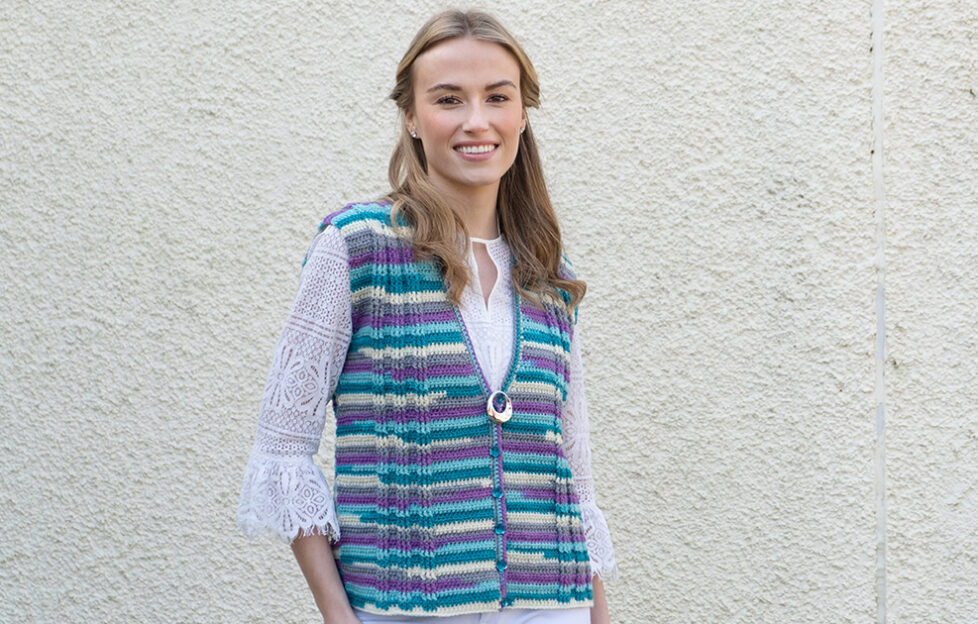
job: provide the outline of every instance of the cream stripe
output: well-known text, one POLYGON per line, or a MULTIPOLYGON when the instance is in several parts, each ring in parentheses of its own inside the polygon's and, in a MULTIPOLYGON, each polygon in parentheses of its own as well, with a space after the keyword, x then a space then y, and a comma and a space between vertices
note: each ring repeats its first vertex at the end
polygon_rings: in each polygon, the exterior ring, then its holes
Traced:
MULTIPOLYGON (((406 442, 394 435, 386 436, 379 436, 372 434, 351 434, 342 436, 343 446, 375 446, 379 448, 392 447, 410 450, 436 450, 444 448, 455 448, 459 446, 459 441, 450 439, 446 440, 434 440, 428 445, 421 445, 411 442, 406 442)), ((548 440, 554 440, 556 435, 548 430, 547 434, 548 440)))
POLYGON ((395 239, 399 237, 391 226, 376 218, 376 216, 369 216, 366 218, 350 222, 342 226, 343 231, 358 232, 369 230, 377 233, 383 235, 388 238, 395 239))
POLYGON ((401 408, 418 405, 429 406, 436 401, 446 396, 447 392, 441 391, 423 395, 419 395, 412 393, 402 395, 390 393, 380 394, 354 393, 347 393, 343 394, 343 400, 352 403, 357 403, 365 405, 377 404, 392 405, 401 408))
POLYGON ((472 521, 434 526, 434 533, 436 536, 456 533, 465 533, 489 530, 493 527, 493 520, 474 520, 472 521))
POLYGON ((360 563, 355 564, 359 568, 374 569, 384 571, 395 569, 406 576, 411 577, 433 580, 438 578, 456 574, 463 574, 475 572, 482 572, 495 571, 495 563, 492 559, 485 561, 477 561, 443 565, 432 568, 423 568, 419 566, 413 566, 409 568, 397 567, 398 566, 383 567, 376 564, 360 563))
POLYGON ((446 301, 446 296, 444 292, 440 291, 413 291, 405 293, 396 293, 388 292, 385 288, 377 286, 370 286, 357 289, 351 293, 351 301, 354 305, 364 299, 371 298, 380 300, 386 303, 398 304, 413 303, 415 304, 431 302, 446 301))
MULTIPOLYGON (((507 522, 525 524, 531 524, 545 526, 552 526, 555 521, 555 516, 550 514, 531 512, 507 512, 507 522)), ((576 526, 580 524, 576 519, 576 516, 571 516, 557 515, 556 520, 557 526, 576 526)))
MULTIPOLYGON (((454 488, 459 490, 482 489, 489 489, 492 485, 492 478, 473 478, 473 479, 439 482, 431 486, 433 490, 454 488)), ((377 488, 381 487, 380 479, 375 475, 341 475, 337 478, 337 482, 347 487, 377 488)), ((420 488, 416 485, 412 486, 395 484, 384 484, 383 487, 407 491, 415 491, 420 488)))
POLYGON ((467 345, 463 342, 457 343, 438 343, 422 347, 416 346, 394 347, 386 347, 382 349, 378 349, 371 347, 362 347, 357 351, 361 354, 372 359, 398 359, 408 357, 426 357, 445 354, 453 355, 467 352, 467 345))

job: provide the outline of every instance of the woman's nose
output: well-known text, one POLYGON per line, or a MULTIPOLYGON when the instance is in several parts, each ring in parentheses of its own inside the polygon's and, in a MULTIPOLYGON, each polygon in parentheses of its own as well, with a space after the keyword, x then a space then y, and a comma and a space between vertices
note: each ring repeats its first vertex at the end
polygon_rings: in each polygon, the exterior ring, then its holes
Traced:
POLYGON ((483 130, 488 128, 487 118, 486 117, 485 112, 480 104, 475 104, 470 107, 463 129, 469 132, 473 132, 483 130))

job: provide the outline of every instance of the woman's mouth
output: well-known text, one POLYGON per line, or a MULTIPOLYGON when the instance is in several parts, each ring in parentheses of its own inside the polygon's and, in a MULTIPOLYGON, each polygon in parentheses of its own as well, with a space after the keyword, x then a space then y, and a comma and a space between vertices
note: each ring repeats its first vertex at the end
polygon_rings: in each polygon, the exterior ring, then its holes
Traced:
POLYGON ((481 144, 477 145, 460 145, 453 148, 457 151, 463 154, 476 155, 489 153, 493 151, 497 148, 497 144, 481 144))

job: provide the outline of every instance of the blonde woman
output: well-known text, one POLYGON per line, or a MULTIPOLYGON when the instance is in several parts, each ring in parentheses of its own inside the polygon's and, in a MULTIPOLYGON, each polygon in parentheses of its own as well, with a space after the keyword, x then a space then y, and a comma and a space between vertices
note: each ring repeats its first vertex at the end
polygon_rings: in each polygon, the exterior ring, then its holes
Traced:
POLYGON ((558 623, 608 622, 603 582, 616 572, 609 531, 594 498, 575 311, 586 290, 563 257, 559 229, 544 180, 526 109, 539 105, 538 77, 521 46, 492 16, 479 12, 446 11, 433 17, 417 34, 399 66, 392 96, 402 114, 402 132, 388 168, 392 192, 380 202, 353 204, 326 218, 306 257, 298 296, 279 344, 262 404, 256 442, 246 470, 238 516, 247 533, 273 531, 290 543, 325 622, 558 623), (335 498, 313 461, 330 401, 336 413, 335 498))

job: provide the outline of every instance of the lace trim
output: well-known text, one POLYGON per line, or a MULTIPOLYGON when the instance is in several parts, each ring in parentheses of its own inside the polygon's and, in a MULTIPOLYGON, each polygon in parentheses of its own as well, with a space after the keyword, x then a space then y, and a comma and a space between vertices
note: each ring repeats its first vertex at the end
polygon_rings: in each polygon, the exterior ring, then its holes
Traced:
POLYGON ((582 504, 581 509, 592 572, 605 582, 614 582, 618 580, 619 573, 610 536, 610 532, 605 517, 599 508, 593 503, 582 504))
POLYGON ((249 537, 268 532, 289 543, 301 534, 322 534, 334 540, 340 536, 333 498, 324 476, 311 459, 318 449, 326 417, 326 407, 345 357, 351 334, 348 264, 345 240, 336 228, 326 228, 311 244, 301 276, 299 291, 277 347, 264 392, 253 449, 245 471, 238 513, 238 524, 249 537))
POLYGON ((238 525, 245 534, 252 538, 264 535, 277 535, 283 542, 290 543, 301 534, 323 534, 333 541, 339 538, 339 526, 331 493, 323 474, 308 456, 287 459, 275 458, 253 450, 246 469, 237 516, 238 525))
POLYGON ((571 339, 570 370, 570 381, 562 419, 562 446, 573 476, 575 489, 578 496, 592 569, 602 580, 613 581, 617 579, 618 573, 610 532, 605 517, 597 505, 591 466, 590 427, 586 400, 583 390, 582 346, 579 332, 575 331, 571 339))

